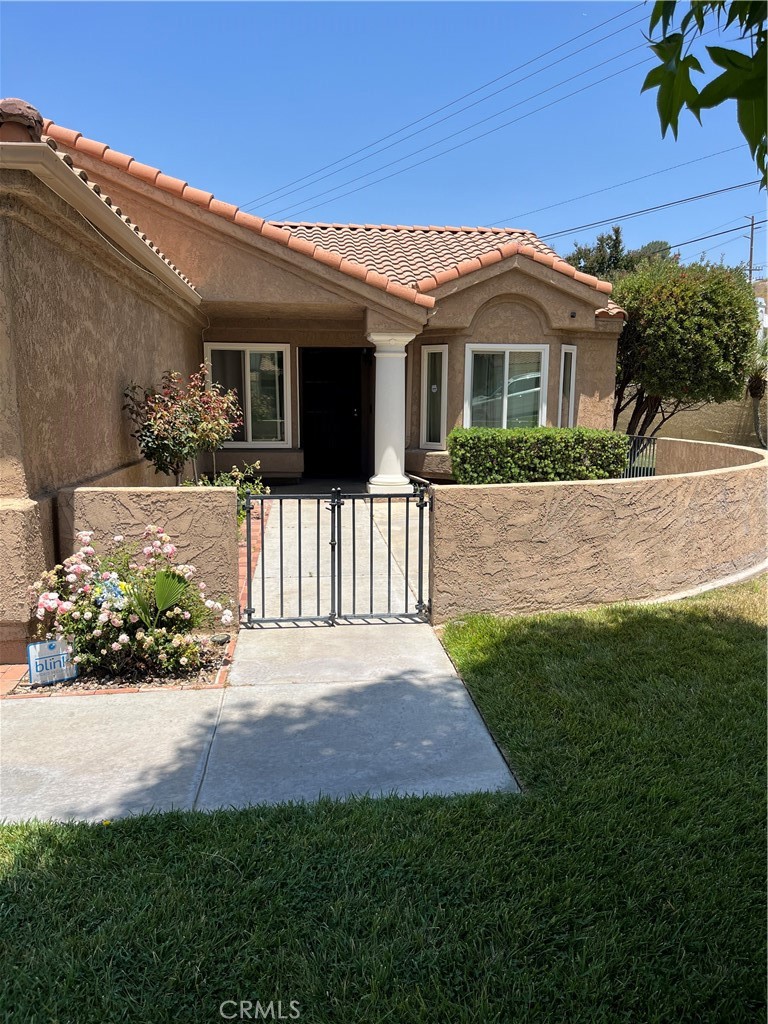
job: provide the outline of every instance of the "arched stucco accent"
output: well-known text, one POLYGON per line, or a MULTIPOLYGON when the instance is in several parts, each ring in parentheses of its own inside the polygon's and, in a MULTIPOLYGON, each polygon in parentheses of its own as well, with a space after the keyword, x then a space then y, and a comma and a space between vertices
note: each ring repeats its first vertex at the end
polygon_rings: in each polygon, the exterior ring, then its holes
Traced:
POLYGON ((527 296, 517 293, 504 293, 485 302, 475 312, 471 321, 468 333, 475 341, 485 341, 502 340, 510 342, 534 341, 538 336, 551 334, 555 329, 546 306, 527 296), (504 335, 499 337, 497 325, 506 320, 504 335))

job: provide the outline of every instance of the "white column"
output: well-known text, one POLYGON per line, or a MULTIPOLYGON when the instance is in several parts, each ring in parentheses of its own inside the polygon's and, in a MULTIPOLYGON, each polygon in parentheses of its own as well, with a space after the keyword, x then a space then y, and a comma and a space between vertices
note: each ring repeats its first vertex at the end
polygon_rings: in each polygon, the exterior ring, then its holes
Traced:
POLYGON ((368 492, 411 493, 412 485, 404 474, 406 395, 406 377, 405 372, 406 346, 415 337, 415 333, 368 333, 367 338, 375 347, 374 475, 368 482, 368 492))

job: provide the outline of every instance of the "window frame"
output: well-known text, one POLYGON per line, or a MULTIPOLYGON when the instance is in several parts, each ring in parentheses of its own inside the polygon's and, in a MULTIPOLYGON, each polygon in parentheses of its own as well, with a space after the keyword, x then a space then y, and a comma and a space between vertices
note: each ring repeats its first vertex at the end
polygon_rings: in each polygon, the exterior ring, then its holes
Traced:
POLYGON ((435 345, 422 345, 421 350, 421 398, 420 421, 420 448, 427 450, 446 451, 447 423, 447 397, 448 375, 448 344, 437 344, 435 345), (430 442, 426 441, 427 431, 427 385, 428 381, 427 368, 429 353, 440 352, 442 357, 441 381, 440 442, 430 442))
POLYGON ((547 402, 549 359, 549 344, 514 344, 470 343, 465 346, 464 414, 463 423, 465 427, 471 427, 472 383, 473 359, 475 353, 504 354, 504 377, 505 383, 502 408, 502 429, 505 425, 507 420, 509 352, 535 352, 541 355, 541 385, 539 407, 538 426, 545 426, 547 422, 547 402))
POLYGON ((243 365, 244 391, 243 414, 246 437, 246 441, 226 441, 221 448, 238 449, 288 449, 292 447, 291 384, 292 365, 290 358, 290 344, 226 342, 204 342, 204 361, 212 365, 211 352, 216 351, 239 351, 244 358, 243 365), (253 353, 278 352, 283 352, 283 401, 285 428, 285 440, 279 441, 249 440, 251 432, 250 354, 253 353))
POLYGON ((573 345, 561 345, 560 368, 560 384, 558 408, 558 427, 564 427, 572 428, 574 425, 575 397, 577 351, 577 346, 573 345), (570 390, 568 413, 568 423, 562 424, 564 374, 566 353, 571 353, 572 357, 571 363, 570 390))

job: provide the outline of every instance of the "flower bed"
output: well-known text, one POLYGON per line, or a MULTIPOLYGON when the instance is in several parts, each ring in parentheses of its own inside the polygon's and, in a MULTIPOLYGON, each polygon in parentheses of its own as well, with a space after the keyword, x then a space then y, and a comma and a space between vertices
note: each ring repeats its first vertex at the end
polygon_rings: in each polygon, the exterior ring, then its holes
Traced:
POLYGON ((76 534, 81 548, 35 583, 32 589, 40 639, 65 638, 79 671, 79 680, 71 685, 134 685, 212 675, 222 660, 222 648, 211 641, 211 634, 233 624, 233 612, 219 601, 206 595, 206 582, 196 580, 196 567, 175 562, 176 548, 163 528, 151 524, 145 528, 141 541, 131 542, 118 535, 101 555, 91 546, 92 534, 87 531, 76 534))

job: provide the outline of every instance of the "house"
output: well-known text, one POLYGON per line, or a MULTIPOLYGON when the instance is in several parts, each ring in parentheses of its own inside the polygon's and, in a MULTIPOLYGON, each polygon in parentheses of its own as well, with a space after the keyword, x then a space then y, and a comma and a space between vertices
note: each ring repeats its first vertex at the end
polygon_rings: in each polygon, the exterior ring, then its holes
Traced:
MULTIPOLYGON (((461 227, 272 223, 102 143, 48 121, 21 99, 0 101, 4 318, 1 337, 0 494, 4 543, 34 563, 55 557, 56 492, 64 486, 165 484, 140 458, 121 407, 122 390, 131 380, 150 385, 169 367, 188 373, 205 358, 219 381, 240 394, 246 422, 230 444, 227 463, 260 461, 265 477, 367 479, 369 491, 391 493, 410 489, 407 473, 443 480, 451 475, 444 439, 453 425, 577 425, 611 428, 616 345, 625 314, 610 298, 611 285, 576 270, 529 230, 461 227)), ((0 623, 10 621, 8 609, 0 609, 0 623)))

